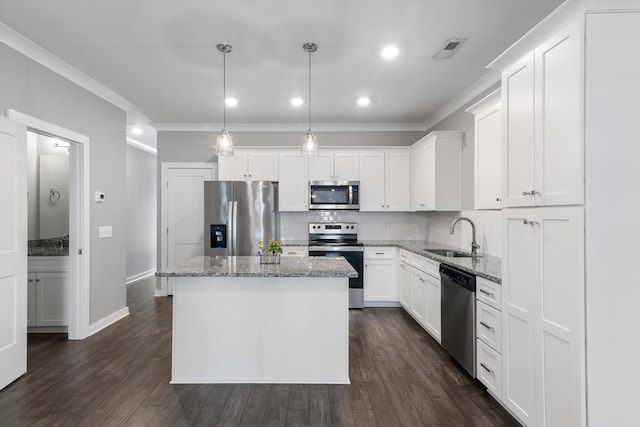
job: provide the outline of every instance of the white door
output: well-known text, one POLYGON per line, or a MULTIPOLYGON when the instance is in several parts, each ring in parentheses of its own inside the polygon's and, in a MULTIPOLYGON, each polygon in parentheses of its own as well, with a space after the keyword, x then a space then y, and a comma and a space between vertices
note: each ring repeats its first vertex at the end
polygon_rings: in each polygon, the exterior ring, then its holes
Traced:
POLYGON ((333 153, 324 153, 317 156, 313 156, 309 158, 309 180, 312 181, 335 180, 334 167, 334 157, 333 153))
POLYGON ((410 153, 385 153, 385 189, 386 209, 392 211, 403 211, 407 212, 411 210, 411 158, 410 153))
POLYGON ((533 199, 531 192, 535 190, 534 173, 534 55, 531 53, 502 73, 503 139, 503 207, 528 206, 533 205, 533 199))
POLYGON ((384 171, 385 165, 385 158, 383 152, 363 152, 360 158, 360 174, 361 174, 359 191, 360 193, 360 211, 381 211, 385 210, 385 175, 384 171))
POLYGON ((536 289, 538 288, 540 279, 540 226, 529 222, 535 221, 536 209, 510 209, 505 212, 503 226, 503 248, 505 255, 502 270, 502 305, 503 355, 502 359, 503 383, 503 403, 526 425, 535 425, 536 420, 535 377, 535 361, 536 357, 534 333, 536 289))
POLYGON ((356 181, 360 180, 359 157, 360 157, 358 153, 335 153, 334 158, 334 179, 341 181, 356 181))
POLYGON ((437 193, 436 170, 437 167, 436 162, 436 145, 434 140, 426 146, 424 155, 425 157, 424 164, 421 166, 425 168, 425 181, 423 185, 424 192, 424 198, 426 206, 426 210, 436 210, 437 206, 437 202, 436 197, 437 193))
POLYGON ((426 281, 423 273, 415 269, 410 269, 410 309, 412 314, 421 325, 425 325, 426 307, 426 281))
POLYGON ((427 329, 439 343, 441 340, 441 296, 440 279, 428 274, 425 277, 425 282, 426 312, 425 325, 427 329))
POLYGON ((220 181, 236 181, 249 180, 247 168, 247 153, 237 153, 232 156, 218 156, 218 172, 220 181))
MULTIPOLYGON (((167 188, 167 231, 168 248, 167 255, 167 268, 185 262, 194 257, 204 255, 204 181, 213 180, 213 166, 209 168, 198 168, 170 169, 168 173, 167 188)), ((174 278, 168 278, 168 294, 173 294, 174 278)))
POLYGON ((502 112, 499 103, 476 116, 475 131, 475 177, 475 209, 501 209, 502 189, 502 112))
POLYGON ((535 117, 535 184, 537 205, 561 205, 582 204, 584 200, 583 147, 582 99, 581 94, 584 86, 582 54, 583 50, 582 23, 579 19, 535 50, 535 90, 536 94, 535 105, 536 110, 535 117))
POLYGON ((426 192, 427 171, 426 162, 427 164, 426 155, 426 147, 422 146, 412 154, 413 156, 413 168, 412 172, 413 176, 413 193, 412 202, 413 204, 412 209, 416 211, 424 211, 427 209, 426 192))
POLYGON ((388 302, 397 301, 396 269, 394 260, 364 260, 364 302, 388 302))
POLYGON ((26 372, 27 366, 26 344, 27 330, 27 228, 27 190, 26 127, 4 117, 0 117, 0 191, 2 203, 0 207, 0 381, 0 390, 26 372))
POLYGON ((401 262, 398 275, 398 291, 399 301, 406 310, 410 310, 411 284, 411 279, 410 268, 408 264, 401 262))
POLYGON ((248 153, 248 175, 247 179, 254 181, 271 181, 273 182, 278 181, 279 172, 278 161, 278 152, 269 152, 257 151, 248 153))
POLYGON ((297 152, 295 153, 280 153, 279 158, 280 171, 279 176, 278 198, 279 208, 280 211, 308 211, 309 194, 308 173, 308 158, 297 152))

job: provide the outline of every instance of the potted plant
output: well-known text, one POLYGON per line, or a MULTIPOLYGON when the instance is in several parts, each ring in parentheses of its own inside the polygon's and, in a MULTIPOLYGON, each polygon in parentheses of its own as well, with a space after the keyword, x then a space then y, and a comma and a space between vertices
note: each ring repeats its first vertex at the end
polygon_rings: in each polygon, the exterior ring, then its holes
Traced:
POLYGON ((263 241, 259 241, 259 246, 260 264, 280 264, 280 256, 282 252, 282 242, 279 240, 270 240, 268 245, 266 248, 263 241))

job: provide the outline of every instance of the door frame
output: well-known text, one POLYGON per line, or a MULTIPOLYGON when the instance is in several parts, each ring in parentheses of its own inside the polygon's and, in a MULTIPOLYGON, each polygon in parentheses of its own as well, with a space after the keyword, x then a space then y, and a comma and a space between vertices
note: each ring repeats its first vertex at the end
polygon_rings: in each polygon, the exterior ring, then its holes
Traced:
MULTIPOLYGON (((217 171, 217 163, 211 162, 161 162, 160 197, 160 227, 159 231, 160 249, 160 269, 166 269, 168 265, 168 185, 169 171, 173 169, 212 169, 212 175, 214 180, 218 180, 217 171)), ((159 281, 160 287, 156 286, 155 297, 168 296, 168 281, 166 277, 159 277, 159 281)))
POLYGON ((70 227, 69 252, 71 271, 70 289, 67 295, 69 312, 68 340, 83 340, 88 336, 90 321, 89 317, 90 297, 90 181, 90 138, 70 130, 14 110, 8 108, 7 117, 25 125, 29 131, 49 136, 62 138, 70 142, 70 172, 69 176, 70 198, 70 227))

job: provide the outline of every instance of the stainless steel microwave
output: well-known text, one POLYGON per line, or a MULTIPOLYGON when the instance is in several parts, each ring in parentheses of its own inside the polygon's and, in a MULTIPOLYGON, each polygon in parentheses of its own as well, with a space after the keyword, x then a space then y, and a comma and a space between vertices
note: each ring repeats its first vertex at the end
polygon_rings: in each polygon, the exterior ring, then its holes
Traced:
POLYGON ((359 181, 310 181, 309 190, 309 210, 359 210, 359 181))

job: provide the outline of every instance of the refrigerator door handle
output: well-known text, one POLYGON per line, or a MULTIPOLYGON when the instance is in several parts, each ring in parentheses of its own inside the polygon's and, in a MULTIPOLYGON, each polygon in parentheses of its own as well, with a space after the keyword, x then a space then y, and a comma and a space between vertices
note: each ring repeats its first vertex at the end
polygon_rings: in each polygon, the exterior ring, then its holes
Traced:
POLYGON ((237 201, 232 201, 234 202, 231 202, 233 206, 233 225, 232 232, 233 246, 233 250, 232 255, 237 255, 237 251, 236 247, 237 243, 237 201))
POLYGON ((228 212, 227 235, 228 253, 229 255, 233 255, 233 248, 234 242, 232 238, 228 235, 233 233, 233 226, 234 220, 233 222, 234 217, 233 212, 233 206, 234 202, 230 201, 232 202, 228 202, 228 212))

